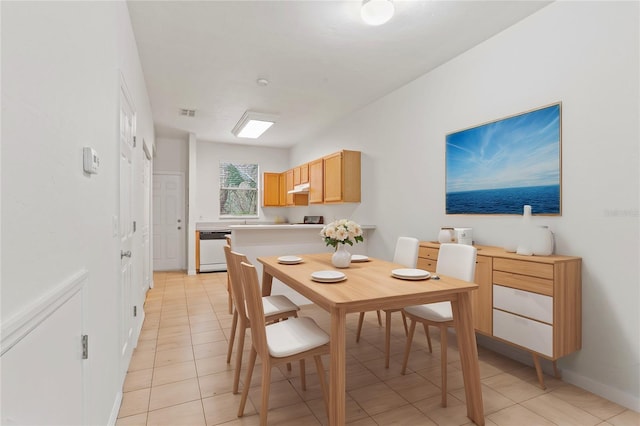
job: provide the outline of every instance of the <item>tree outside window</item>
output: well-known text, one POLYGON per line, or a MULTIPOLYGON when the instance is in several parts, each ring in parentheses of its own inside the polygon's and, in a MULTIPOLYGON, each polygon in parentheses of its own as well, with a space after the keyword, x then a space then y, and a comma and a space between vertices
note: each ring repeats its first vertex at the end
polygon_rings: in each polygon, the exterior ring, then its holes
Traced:
POLYGON ((258 217, 258 187, 259 177, 258 164, 239 164, 228 162, 220 162, 220 217, 258 217))

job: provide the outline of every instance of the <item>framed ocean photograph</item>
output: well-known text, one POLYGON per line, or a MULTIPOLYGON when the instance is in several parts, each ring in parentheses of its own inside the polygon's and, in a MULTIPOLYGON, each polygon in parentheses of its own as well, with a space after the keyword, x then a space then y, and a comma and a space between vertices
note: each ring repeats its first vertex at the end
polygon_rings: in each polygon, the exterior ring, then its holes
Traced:
POLYGON ((522 214, 524 205, 531 205, 533 215, 561 215, 561 102, 446 135, 446 214, 522 214))

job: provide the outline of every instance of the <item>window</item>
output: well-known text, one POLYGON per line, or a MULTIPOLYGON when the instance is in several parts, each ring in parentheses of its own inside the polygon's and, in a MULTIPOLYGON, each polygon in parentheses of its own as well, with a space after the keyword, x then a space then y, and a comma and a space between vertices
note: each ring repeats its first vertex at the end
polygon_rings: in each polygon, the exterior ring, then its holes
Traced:
POLYGON ((258 217, 258 187, 259 177, 258 164, 239 164, 228 162, 220 162, 220 217, 258 217))

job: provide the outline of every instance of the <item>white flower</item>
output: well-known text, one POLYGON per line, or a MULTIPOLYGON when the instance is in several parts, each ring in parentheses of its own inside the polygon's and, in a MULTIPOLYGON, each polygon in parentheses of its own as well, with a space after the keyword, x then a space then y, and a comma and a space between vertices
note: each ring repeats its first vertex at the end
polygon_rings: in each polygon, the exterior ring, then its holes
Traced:
POLYGON ((330 223, 324 227, 320 233, 321 237, 324 239, 326 244, 335 247, 339 244, 346 244, 353 245, 355 243, 363 241, 362 230, 359 224, 356 223, 347 219, 341 219, 330 223))

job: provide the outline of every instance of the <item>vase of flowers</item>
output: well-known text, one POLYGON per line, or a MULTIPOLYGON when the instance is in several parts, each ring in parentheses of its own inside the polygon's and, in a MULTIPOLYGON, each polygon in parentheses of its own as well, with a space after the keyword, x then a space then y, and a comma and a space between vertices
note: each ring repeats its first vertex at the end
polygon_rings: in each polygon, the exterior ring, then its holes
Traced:
POLYGON ((338 268, 345 268, 349 267, 351 260, 351 255, 346 249, 345 245, 347 244, 351 246, 355 243, 364 241, 361 227, 355 222, 345 219, 340 219, 326 225, 322 230, 320 234, 324 240, 326 245, 334 247, 336 250, 332 257, 332 264, 338 268))

